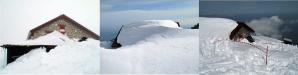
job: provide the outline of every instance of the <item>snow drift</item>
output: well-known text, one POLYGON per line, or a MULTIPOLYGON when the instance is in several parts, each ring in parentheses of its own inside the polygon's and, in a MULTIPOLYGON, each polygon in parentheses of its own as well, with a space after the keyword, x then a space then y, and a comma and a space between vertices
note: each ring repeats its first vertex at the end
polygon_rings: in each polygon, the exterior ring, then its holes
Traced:
POLYGON ((187 74, 185 73, 193 74, 197 74, 199 71, 199 58, 198 56, 199 52, 198 48, 199 42, 199 29, 183 29, 179 27, 175 22, 168 20, 150 20, 144 21, 134 22, 123 26, 123 31, 122 29, 118 37, 118 43, 122 43, 122 47, 115 49, 109 49, 112 43, 113 42, 105 41, 101 42, 101 74, 109 74, 113 73, 120 74, 162 74, 182 74, 180 73, 187 74))
POLYGON ((200 38, 200 65, 199 67, 200 75, 216 75, 220 74, 225 75, 242 75, 240 74, 249 75, 298 75, 298 47, 290 45, 282 44, 280 40, 262 36, 251 36, 257 41, 251 44, 245 39, 241 40, 241 42, 233 42, 228 39, 231 32, 238 24, 234 21, 229 19, 219 18, 212 18, 200 17, 200 38), (268 63, 266 66, 266 54, 259 49, 263 49, 266 50, 267 45, 269 47, 268 50, 273 52, 268 54, 268 63), (271 44, 264 44, 269 43, 271 44), (276 49, 275 51, 272 50, 276 49))
POLYGON ((76 41, 72 39, 70 39, 65 35, 64 35, 57 31, 53 31, 53 32, 44 36, 39 37, 33 40, 28 40, 17 43, 15 44, 19 44, 23 45, 21 44, 28 45, 65 45, 68 43, 66 42, 72 43, 76 41))
POLYGON ((132 45, 140 41, 145 39, 145 38, 155 34, 167 31, 168 29, 175 28, 181 29, 178 25, 178 24, 173 21, 169 20, 145 20, 147 21, 142 21, 134 22, 127 24, 123 26, 119 35, 118 34, 118 38, 117 42, 121 44, 122 46, 131 45, 132 45))
MULTIPOLYGON (((100 60, 99 41, 97 40, 91 39, 87 39, 87 41, 80 42, 76 42, 75 40, 70 39, 66 36, 60 33, 61 32, 54 31, 54 32, 38 38, 34 40, 29 40, 18 43, 18 44, 27 45, 58 45, 54 48, 50 52, 46 53, 45 48, 38 48, 30 51, 29 53, 25 54, 17 59, 13 62, 7 65, 4 69, 0 70, 0 74, 89 74, 100 73, 100 60)), ((2 60, 1 63, 3 62, 2 60)))

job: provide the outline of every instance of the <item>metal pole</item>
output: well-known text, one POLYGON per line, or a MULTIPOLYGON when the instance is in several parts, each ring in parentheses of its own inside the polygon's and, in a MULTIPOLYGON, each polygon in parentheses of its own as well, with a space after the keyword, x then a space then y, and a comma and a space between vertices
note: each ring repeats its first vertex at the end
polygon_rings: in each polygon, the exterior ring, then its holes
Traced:
POLYGON ((268 45, 267 47, 266 58, 266 64, 267 66, 267 62, 268 50, 268 45))
POLYGON ((283 50, 283 42, 282 44, 282 52, 283 50))

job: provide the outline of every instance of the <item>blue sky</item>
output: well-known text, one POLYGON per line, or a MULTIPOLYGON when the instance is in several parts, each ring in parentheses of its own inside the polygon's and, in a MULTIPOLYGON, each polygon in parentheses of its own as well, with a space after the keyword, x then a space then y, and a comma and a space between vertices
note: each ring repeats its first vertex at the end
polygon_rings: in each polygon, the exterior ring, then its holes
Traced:
POLYGON ((143 20, 171 20, 175 21, 180 22, 181 26, 194 25, 198 23, 199 9, 199 1, 197 0, 101 0, 100 3, 100 13, 101 29, 115 29, 117 32, 120 28, 122 24, 123 25, 132 22, 143 20))
POLYGON ((298 13, 298 1, 200 1, 200 14, 293 14, 298 13))

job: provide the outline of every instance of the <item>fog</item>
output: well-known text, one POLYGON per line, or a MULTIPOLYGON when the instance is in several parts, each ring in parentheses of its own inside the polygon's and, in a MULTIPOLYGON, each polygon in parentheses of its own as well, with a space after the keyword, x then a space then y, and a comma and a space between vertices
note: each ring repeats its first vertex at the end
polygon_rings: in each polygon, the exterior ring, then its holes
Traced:
POLYGON ((273 38, 280 39, 282 39, 282 35, 281 33, 290 31, 290 29, 286 26, 283 28, 281 28, 282 26, 285 22, 277 16, 273 16, 269 18, 265 17, 258 19, 253 19, 252 21, 245 23, 249 26, 254 30, 255 30, 256 33, 258 33, 269 36, 273 38))
POLYGON ((100 35, 99 31, 100 16, 99 9, 100 11, 99 0, 90 0, 86 1, 82 0, 1 0, 1 4, 0 15, 1 15, 0 22, 1 44, 3 44, 16 43, 21 41, 25 41, 28 35, 30 30, 47 22, 63 14, 64 14, 82 25, 97 34, 100 35))

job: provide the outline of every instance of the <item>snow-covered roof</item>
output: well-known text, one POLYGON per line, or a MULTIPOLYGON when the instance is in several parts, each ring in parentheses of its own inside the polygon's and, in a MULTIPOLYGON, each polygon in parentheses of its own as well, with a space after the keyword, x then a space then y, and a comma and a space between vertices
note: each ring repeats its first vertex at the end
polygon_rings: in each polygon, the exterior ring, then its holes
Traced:
POLYGON ((292 40, 287 38, 284 38, 284 40, 292 42, 292 40))
POLYGON ((234 39, 232 38, 238 33, 236 32, 240 32, 238 31, 243 27, 244 27, 250 31, 254 33, 255 31, 248 26, 243 22, 237 22, 238 26, 231 32, 230 36, 230 40, 234 39))
POLYGON ((123 26, 120 33, 119 31, 119 34, 117 38, 117 43, 119 43, 123 46, 124 45, 131 45, 137 43, 137 42, 146 38, 154 34, 160 33, 164 31, 169 28, 176 28, 181 29, 176 22, 175 22, 171 20, 143 20, 145 21, 140 21, 134 22, 127 24, 123 25, 123 26))
MULTIPOLYGON (((220 18, 211 18, 199 17, 200 25, 200 29, 204 29, 204 31, 200 32, 200 34, 203 33, 208 33, 208 35, 216 36, 220 36, 227 37, 227 39, 230 35, 230 33, 239 25, 236 22, 236 21, 230 19, 220 18)), ((204 36, 199 36, 202 37, 206 37, 204 36)))
POLYGON ((129 23, 124 25, 125 28, 134 28, 139 27, 140 28, 144 27, 157 26, 161 26, 175 28, 180 28, 177 23, 171 20, 143 20, 145 21, 140 21, 129 23))
POLYGON ((150 21, 145 21, 146 23, 143 21, 141 25, 137 24, 134 26, 129 27, 125 25, 122 29, 118 37, 118 42, 120 42, 123 47, 115 49, 110 49, 111 43, 110 41, 101 42, 101 47, 100 52, 101 56, 100 61, 100 72, 104 74, 115 74, 113 73, 122 74, 166 74, 164 73, 171 74, 199 74, 200 64, 198 55, 200 55, 199 47, 199 29, 184 29, 176 27, 173 21, 158 21, 160 25, 153 25, 158 22, 150 21), (175 27, 168 27, 173 26, 175 27))

